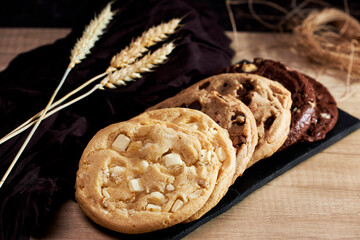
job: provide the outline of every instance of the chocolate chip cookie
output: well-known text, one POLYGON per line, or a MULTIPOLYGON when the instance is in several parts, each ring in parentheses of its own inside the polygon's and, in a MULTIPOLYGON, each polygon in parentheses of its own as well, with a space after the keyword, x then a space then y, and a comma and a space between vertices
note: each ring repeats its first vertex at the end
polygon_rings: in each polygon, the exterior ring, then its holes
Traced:
POLYGON ((312 84, 309 81, 307 77, 297 71, 291 69, 279 62, 266 59, 256 58, 252 63, 244 62, 231 66, 225 69, 224 72, 231 73, 248 73, 260 75, 280 83, 291 92, 292 103, 291 112, 291 122, 289 134, 283 145, 279 150, 282 150, 298 141, 304 133, 306 133, 315 115, 315 110, 316 102, 315 91, 312 84))
MULTIPOLYGON (((282 146, 287 137, 289 130, 291 118, 290 109, 292 101, 290 92, 279 83, 257 75, 240 73, 234 74, 219 74, 203 80, 194 84, 181 92, 176 96, 156 105, 155 107, 166 106, 170 106, 176 102, 178 104, 186 100, 191 95, 197 96, 201 92, 216 92, 223 98, 228 95, 232 96, 244 103, 252 112, 256 121, 258 136, 258 143, 251 159, 247 166, 249 167, 261 159, 271 156, 275 152, 282 146)), ((189 101, 188 107, 203 106, 196 101, 189 101)), ((214 107, 209 104, 207 108, 212 109, 219 112, 218 108, 214 107)))

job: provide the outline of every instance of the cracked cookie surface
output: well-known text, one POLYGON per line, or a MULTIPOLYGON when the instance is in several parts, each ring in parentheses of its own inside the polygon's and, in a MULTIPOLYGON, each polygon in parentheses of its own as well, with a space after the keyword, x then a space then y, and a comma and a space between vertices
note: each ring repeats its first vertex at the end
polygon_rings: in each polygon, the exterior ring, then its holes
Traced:
POLYGON ((92 139, 84 151, 77 172, 75 197, 81 209, 96 223, 112 230, 124 233, 142 233, 162 229, 184 221, 197 212, 205 203, 213 191, 218 175, 220 164, 212 145, 204 134, 168 122, 155 120, 143 120, 135 122, 122 122, 111 125, 99 131, 92 139))

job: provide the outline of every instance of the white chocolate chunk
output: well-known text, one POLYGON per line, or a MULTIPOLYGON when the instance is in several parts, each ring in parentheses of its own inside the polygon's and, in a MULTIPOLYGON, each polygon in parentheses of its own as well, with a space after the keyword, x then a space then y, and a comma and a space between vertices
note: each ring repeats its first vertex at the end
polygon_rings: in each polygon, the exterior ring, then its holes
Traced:
POLYGON ((135 192, 140 192, 144 190, 143 185, 142 187, 141 181, 138 177, 137 179, 134 179, 130 180, 128 184, 130 191, 135 192))
POLYGON ((180 155, 176 153, 170 153, 168 154, 163 157, 165 162, 165 165, 166 167, 179 166, 183 164, 183 160, 182 162, 180 155))
POLYGON ((139 165, 140 169, 143 171, 145 171, 149 165, 149 164, 146 160, 142 160, 139 165))
POLYGON ((159 212, 161 211, 161 207, 157 205, 152 204, 148 204, 146 207, 146 210, 153 212, 159 212))
POLYGON ((107 168, 105 168, 104 173, 104 175, 107 179, 110 175, 109 174, 109 169, 107 168))
POLYGON ((130 142, 130 138, 124 135, 125 134, 121 134, 119 135, 118 135, 114 142, 113 141, 112 146, 115 150, 120 151, 125 151, 128 146, 130 142))
POLYGON ((203 162, 210 162, 211 158, 211 151, 207 151, 203 149, 201 150, 200 151, 200 161, 203 162))
POLYGON ((321 117, 325 119, 331 119, 331 115, 327 113, 320 113, 321 117))
POLYGON ((144 147, 144 148, 148 148, 152 146, 154 144, 152 143, 148 142, 150 143, 146 143, 144 147))
POLYGON ((177 199, 173 205, 171 209, 171 212, 175 212, 176 211, 183 205, 183 201, 179 199, 177 199))
POLYGON ((134 215, 135 211, 134 209, 129 209, 128 211, 129 215, 134 215))
POLYGON ((102 189, 102 195, 106 198, 110 198, 110 196, 106 189, 102 189))
POLYGON ((242 67, 242 70, 245 72, 252 72, 258 69, 256 65, 251 63, 250 64, 244 63, 242 67))
POLYGON ((198 126, 196 123, 189 123, 188 125, 193 128, 193 129, 198 130, 199 127, 198 126))
POLYGON ((197 190, 189 195, 188 198, 189 199, 191 200, 192 199, 198 198, 200 195, 201 197, 201 195, 203 191, 199 189, 200 190, 197 190))
POLYGON ((113 178, 117 178, 121 176, 121 175, 125 170, 125 168, 120 166, 114 166, 116 167, 112 167, 110 170, 110 176, 113 178))
POLYGON ((312 106, 310 107, 314 108, 316 105, 314 102, 310 101, 307 102, 312 106))
POLYGON ((210 128, 209 130, 212 135, 216 135, 217 134, 217 130, 213 128, 210 128))
POLYGON ((218 158, 221 162, 225 160, 226 158, 226 154, 223 148, 219 147, 220 148, 216 148, 215 153, 217 154, 218 158))
POLYGON ((109 207, 109 202, 106 200, 104 199, 103 198, 102 203, 105 208, 109 207))
POLYGON ((168 184, 166 187, 167 192, 168 191, 172 191, 175 190, 174 186, 172 184, 168 184))
POLYGON ((161 193, 157 191, 156 192, 152 192, 149 196, 151 196, 149 197, 156 201, 160 203, 164 202, 165 200, 165 196, 161 193))

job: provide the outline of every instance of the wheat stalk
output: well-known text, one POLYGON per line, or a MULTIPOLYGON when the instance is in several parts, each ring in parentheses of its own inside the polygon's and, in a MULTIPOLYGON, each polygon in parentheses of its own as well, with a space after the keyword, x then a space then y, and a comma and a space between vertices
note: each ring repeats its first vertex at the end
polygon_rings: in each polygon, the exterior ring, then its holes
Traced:
MULTIPOLYGON (((176 32, 176 31, 180 25, 181 18, 175 18, 166 23, 162 23, 158 25, 153 27, 146 31, 140 36, 131 42, 130 46, 128 46, 117 54, 112 57, 109 68, 103 73, 93 78, 66 95, 62 98, 51 105, 48 110, 50 110, 62 103, 70 97, 78 92, 93 82, 107 74, 109 74, 118 69, 116 68, 123 68, 133 63, 146 52, 148 51, 148 48, 154 45, 158 42, 166 40, 168 36, 176 32)), ((27 129, 27 125, 39 117, 44 111, 43 110, 26 121, 4 137, 0 139, 0 144, 3 143, 27 129)), ((110 15, 107 13, 109 9, 108 6, 103 10, 104 14, 102 15, 110 15)), ((85 41, 79 40, 77 44, 80 50, 81 46, 79 43, 83 42, 85 41)), ((71 57, 72 60, 76 59, 75 57, 71 57)), ((84 31, 84 35, 87 31, 84 31)), ((74 52, 80 52, 78 51, 73 51, 74 52)), ((99 19, 103 17, 99 17, 99 19)))
MULTIPOLYGON (((142 73, 149 72, 153 70, 156 66, 163 63, 167 60, 167 56, 172 52, 175 47, 176 46, 172 43, 165 44, 160 48, 155 51, 151 54, 148 54, 139 60, 135 61, 135 63, 124 68, 116 71, 105 78, 98 84, 97 84, 87 92, 72 100, 52 110, 45 115, 45 119, 46 118, 63 109, 81 100, 90 95, 94 92, 99 89, 104 90, 102 89, 108 88, 112 89, 122 85, 126 85, 126 82, 135 80, 142 77, 142 73)), ((19 130, 21 132, 17 132, 16 135, 34 125, 36 121, 32 121, 19 130)), ((84 86, 86 86, 98 78, 94 78, 83 84, 84 86)))
POLYGON ((51 106, 58 92, 62 86, 71 70, 75 65, 81 62, 90 52, 90 50, 103 32, 103 31, 112 18, 114 14, 111 10, 111 1, 101 12, 98 17, 95 17, 85 29, 81 38, 77 42, 71 52, 70 62, 62 78, 51 97, 45 108, 41 113, 35 124, 25 140, 6 172, 0 182, 0 189, 18 160, 40 124, 45 117, 48 110, 51 106))
MULTIPOLYGON (((121 85, 126 85, 126 81, 132 81, 142 76, 141 74, 150 71, 159 64, 163 63, 167 60, 167 56, 172 52, 175 47, 175 45, 171 42, 164 45, 152 53, 146 55, 139 60, 135 59, 133 63, 119 70, 113 68, 110 73, 107 71, 89 80, 76 89, 69 93, 61 99, 52 104, 56 94, 72 68, 68 67, 61 81, 50 100, 45 109, 27 121, 27 124, 23 124, 15 130, 6 136, 6 140, 1 139, 1 143, 25 130, 31 126, 35 125, 31 131, 0 182, 0 189, 8 176, 36 130, 42 120, 50 116, 56 112, 88 96, 98 89, 111 88, 121 85), (100 83, 94 86, 91 90, 80 96, 48 112, 47 111, 53 108, 66 100, 71 96, 86 87, 91 83, 106 75, 107 75, 100 83), (40 115, 38 119, 35 118, 40 115)), ((164 39, 160 33, 164 31, 160 31, 159 38, 152 38, 155 39, 164 39)), ((145 52, 143 51, 139 56, 140 56, 145 52)))
POLYGON ((122 68, 127 66, 135 62, 135 60, 142 56, 146 52, 147 52, 149 47, 153 46, 157 43, 163 41, 168 38, 169 35, 174 34, 180 23, 182 19, 178 18, 175 18, 166 23, 162 23, 156 26, 152 27, 146 31, 140 36, 131 42, 129 46, 128 46, 119 53, 114 56, 111 61, 109 71, 113 70, 113 68, 122 68))

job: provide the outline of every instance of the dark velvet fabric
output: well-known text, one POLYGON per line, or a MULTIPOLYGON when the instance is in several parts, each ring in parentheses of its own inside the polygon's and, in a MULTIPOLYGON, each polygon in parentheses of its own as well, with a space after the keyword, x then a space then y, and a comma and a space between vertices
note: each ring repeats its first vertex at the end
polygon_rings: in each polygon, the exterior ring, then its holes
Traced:
MULTIPOLYGON (((29 239, 30 234, 41 234, 48 218, 65 199, 73 198, 76 171, 79 159, 88 141, 100 129, 112 123, 128 119, 140 113, 150 106, 175 94, 192 83, 218 72, 223 68, 229 65, 233 54, 229 47, 229 40, 217 23, 213 14, 195 0, 129 0, 115 2, 112 9, 117 9, 116 15, 104 34, 92 50, 92 54, 72 71, 59 94, 58 98, 106 69, 112 56, 130 43, 131 39, 139 35, 148 28, 175 17, 184 17, 182 29, 173 37, 176 47, 166 63, 158 67, 156 71, 146 74, 139 80, 114 90, 97 91, 85 99, 63 110, 43 121, 0 191, 0 239, 29 239)), ((0 135, 3 136, 27 119, 44 108, 63 74, 69 62, 70 51, 76 40, 81 36, 84 25, 89 19, 81 19, 79 25, 65 38, 51 44, 20 55, 10 63, 7 69, 0 73, 0 135)), ((26 137, 29 130, 0 146, 0 175, 4 174, 26 137)))

